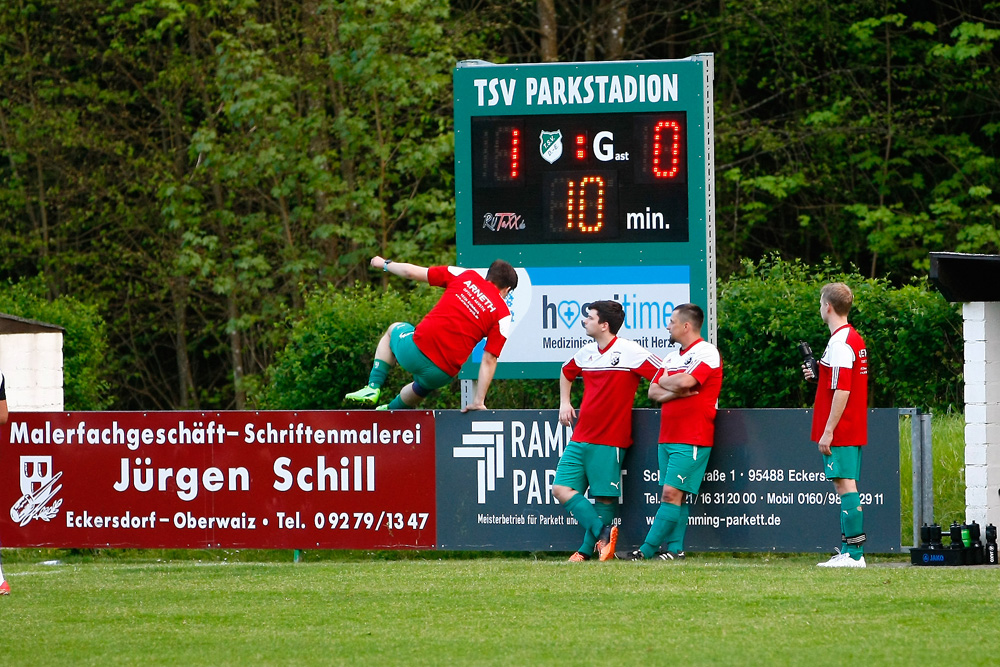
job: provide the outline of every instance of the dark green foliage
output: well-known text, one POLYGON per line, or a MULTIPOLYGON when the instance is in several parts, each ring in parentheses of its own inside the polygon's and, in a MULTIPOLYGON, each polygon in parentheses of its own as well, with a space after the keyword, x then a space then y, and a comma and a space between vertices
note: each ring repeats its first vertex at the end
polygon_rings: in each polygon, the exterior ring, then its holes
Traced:
POLYGON ((63 327, 65 331, 63 339, 64 381, 64 406, 66 410, 102 410, 113 404, 114 396, 110 394, 108 378, 117 364, 109 355, 105 324, 94 306, 83 304, 70 296, 51 300, 44 297, 45 290, 43 278, 5 285, 0 292, 0 312, 63 327))
POLYGON ((803 381, 797 344, 801 339, 809 343, 818 359, 830 335, 819 316, 819 290, 827 282, 846 282, 855 293, 855 302, 849 319, 867 343, 870 369, 869 391, 871 407, 947 408, 962 403, 962 320, 958 305, 949 304, 940 294, 918 283, 895 289, 888 281, 866 279, 856 273, 844 273, 827 266, 816 268, 771 257, 758 263, 744 262, 742 271, 720 284, 718 340, 725 366, 725 379, 719 404, 729 407, 803 407, 811 405, 816 386, 803 381))
MULTIPOLYGON (((492 383, 486 399, 486 405, 491 409, 558 409, 560 401, 558 377, 554 375, 552 379, 536 380, 497 380, 492 383)), ((575 407, 579 408, 582 395, 582 381, 578 380, 573 384, 572 400, 575 407)), ((642 405, 647 407, 648 401, 642 405)))
MULTIPOLYGON (((895 289, 887 280, 873 280, 825 266, 816 268, 771 257, 758 263, 745 262, 742 271, 720 285, 718 338, 725 365, 725 378, 720 404, 726 407, 810 407, 816 388, 802 379, 797 341, 806 340, 819 357, 830 335, 818 314, 819 289, 825 282, 844 281, 856 292, 851 321, 866 340, 870 357, 870 404, 874 407, 912 407, 941 409, 962 404, 962 322, 958 307, 945 301, 938 293, 916 284, 895 289)), ((365 384, 371 366, 376 343, 390 323, 403 320, 415 323, 433 306, 441 292, 428 288, 405 293, 359 285, 345 290, 317 290, 307 297, 302 317, 289 316, 288 345, 272 366, 268 385, 256 393, 258 407, 269 409, 328 409, 344 407, 343 395, 365 384)), ((495 380, 486 402, 491 409, 533 409, 558 408, 559 398, 557 377, 547 380, 495 380)), ((455 409, 460 404, 458 380, 447 389, 433 393, 421 407, 455 409)), ((384 396, 387 402, 410 378, 398 368, 391 373, 384 396)), ((636 396, 636 407, 650 407, 643 384, 636 396)), ((574 405, 579 405, 582 383, 574 387, 574 405)))

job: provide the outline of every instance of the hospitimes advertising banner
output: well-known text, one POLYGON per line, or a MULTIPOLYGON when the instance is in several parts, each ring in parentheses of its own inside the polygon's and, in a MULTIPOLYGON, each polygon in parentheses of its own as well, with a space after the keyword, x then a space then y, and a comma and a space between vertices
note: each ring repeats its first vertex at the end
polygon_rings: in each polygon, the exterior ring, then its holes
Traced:
POLYGON ((4 546, 183 548, 433 548, 435 539, 435 430, 432 412, 313 411, 305 412, 137 412, 14 413, 4 428, 0 453, 0 542, 4 546))

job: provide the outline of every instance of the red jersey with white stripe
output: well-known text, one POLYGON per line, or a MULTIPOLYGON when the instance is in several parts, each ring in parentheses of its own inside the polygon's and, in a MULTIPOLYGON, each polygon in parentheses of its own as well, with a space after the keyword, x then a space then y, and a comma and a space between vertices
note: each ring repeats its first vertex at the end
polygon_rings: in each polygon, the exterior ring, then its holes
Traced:
POLYGON ((822 436, 828 422, 835 390, 841 390, 850 392, 845 410, 834 430, 832 446, 862 446, 867 444, 868 364, 867 352, 864 339, 847 323, 833 333, 819 363, 819 378, 814 406, 811 439, 818 443, 822 436))
POLYGON ((563 365, 562 373, 570 382, 582 376, 584 384, 584 392, 572 438, 576 442, 605 445, 626 448, 632 444, 632 411, 635 395, 641 378, 651 380, 658 369, 659 359, 631 340, 615 337, 604 350, 600 349, 595 341, 588 343, 563 365))
POLYGON ((662 368, 653 381, 658 381, 664 374, 668 376, 686 372, 698 381, 697 394, 671 400, 662 404, 659 443, 686 444, 710 447, 714 444, 714 427, 723 375, 721 355, 715 346, 700 338, 687 348, 671 352, 663 361, 662 368))
POLYGON ((415 328, 414 341, 419 350, 436 366, 450 375, 455 377, 478 343, 486 337, 485 350, 498 357, 505 344, 511 321, 510 311, 498 288, 475 271, 449 266, 435 266, 428 269, 428 284, 445 288, 445 292, 434 307, 415 328))

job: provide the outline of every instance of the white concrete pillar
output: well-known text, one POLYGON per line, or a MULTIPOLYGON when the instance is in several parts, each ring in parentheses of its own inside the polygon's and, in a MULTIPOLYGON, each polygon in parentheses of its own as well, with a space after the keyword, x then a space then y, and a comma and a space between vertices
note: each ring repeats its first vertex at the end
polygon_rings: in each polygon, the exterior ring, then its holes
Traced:
POLYGON ((11 412, 40 411, 63 411, 64 405, 63 337, 61 332, 19 333, 4 334, 0 343, 0 368, 5 376, 8 407, 11 412))
POLYGON ((966 415, 965 444, 966 521, 975 521, 982 525, 990 523, 1000 526, 1000 400, 1000 303, 975 302, 963 304, 965 349, 964 368, 966 415))

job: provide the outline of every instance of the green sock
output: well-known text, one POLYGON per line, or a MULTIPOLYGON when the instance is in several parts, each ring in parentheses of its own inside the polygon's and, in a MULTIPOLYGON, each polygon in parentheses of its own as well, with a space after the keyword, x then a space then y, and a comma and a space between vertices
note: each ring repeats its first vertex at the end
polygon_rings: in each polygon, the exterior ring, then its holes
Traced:
POLYGON ((376 389, 381 388, 386 380, 391 367, 389 363, 378 359, 375 359, 369 378, 368 386, 376 389))
POLYGON ((586 532, 584 545, 586 545, 587 541, 593 539, 589 552, 581 551, 582 554, 589 555, 593 552, 593 545, 596 541, 604 524, 598 514, 589 500, 585 498, 583 494, 577 492, 565 505, 566 510, 576 519, 579 524, 586 532))
MULTIPOLYGON (((841 516, 843 517, 844 533, 847 537, 852 537, 860 535, 864 533, 863 522, 863 512, 861 506, 859 492, 844 494, 841 498, 841 516)), ((858 561, 863 555, 863 545, 859 544, 855 545, 847 544, 847 550, 851 557, 858 561)))
POLYGON ((612 525, 617 512, 617 502, 605 503, 598 501, 594 503, 594 508, 601 520, 603 526, 607 526, 612 525))
POLYGON ((846 530, 845 521, 847 514, 845 511, 846 507, 843 503, 843 497, 841 497, 841 510, 839 513, 841 533, 842 542, 841 540, 840 551, 842 553, 847 552, 846 535, 846 530))
POLYGON ((652 558, 656 553, 668 535, 672 532, 681 514, 680 506, 662 501, 655 515, 653 523, 648 532, 644 542, 639 549, 647 559, 652 558))
POLYGON ((410 406, 406 405, 399 393, 388 405, 388 409, 393 410, 405 409, 409 409, 410 406))
POLYGON ((674 528, 667 537, 665 546, 667 550, 675 553, 679 553, 683 551, 683 543, 688 523, 689 513, 689 506, 684 502, 680 507, 680 514, 674 528))
MULTIPOLYGON (((594 510, 602 522, 602 528, 612 524, 616 514, 617 502, 605 503, 598 501, 593 504, 594 510)), ((590 555, 594 550, 596 546, 597 537, 589 531, 585 533, 584 540, 579 550, 583 554, 590 555)))
POLYGON ((596 545, 597 538, 590 532, 586 531, 581 545, 578 550, 582 554, 589 556, 594 552, 596 545))

